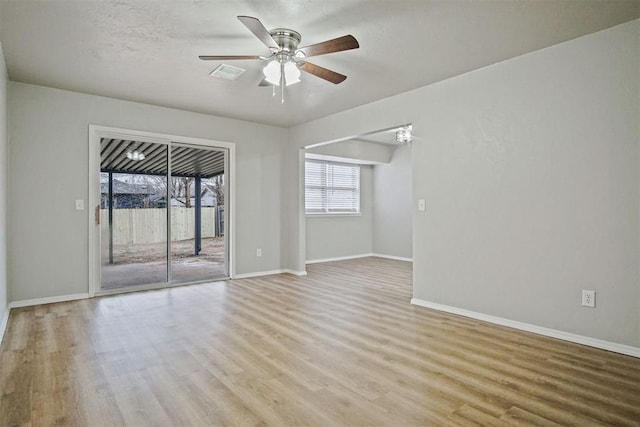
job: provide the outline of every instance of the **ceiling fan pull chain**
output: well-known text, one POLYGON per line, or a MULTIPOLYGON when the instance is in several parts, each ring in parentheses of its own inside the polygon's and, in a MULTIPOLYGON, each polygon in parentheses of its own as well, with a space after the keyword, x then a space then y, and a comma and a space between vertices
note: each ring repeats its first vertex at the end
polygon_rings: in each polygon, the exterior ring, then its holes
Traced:
POLYGON ((284 104, 284 102, 285 82, 284 61, 281 61, 280 64, 281 70, 280 77, 281 97, 281 103, 284 104))

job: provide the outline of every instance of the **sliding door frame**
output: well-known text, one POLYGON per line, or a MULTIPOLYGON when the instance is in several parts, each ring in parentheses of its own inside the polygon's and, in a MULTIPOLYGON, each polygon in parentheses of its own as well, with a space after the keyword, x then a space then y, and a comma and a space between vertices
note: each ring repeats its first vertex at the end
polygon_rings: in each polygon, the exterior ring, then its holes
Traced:
MULTIPOLYGON (((140 141, 167 145, 169 150, 173 143, 180 145, 187 145, 197 148, 226 149, 225 164, 225 223, 225 241, 227 269, 230 278, 234 278, 235 274, 235 163, 235 143, 158 133, 94 125, 89 125, 89 170, 87 223, 88 227, 88 292, 90 297, 103 293, 100 288, 100 272, 101 268, 100 251, 100 226, 98 221, 100 212, 100 142, 102 138, 107 138, 140 141)), ((181 284, 166 283, 131 287, 131 291, 176 286, 181 284)), ((170 253, 167 262, 171 262, 170 253)))

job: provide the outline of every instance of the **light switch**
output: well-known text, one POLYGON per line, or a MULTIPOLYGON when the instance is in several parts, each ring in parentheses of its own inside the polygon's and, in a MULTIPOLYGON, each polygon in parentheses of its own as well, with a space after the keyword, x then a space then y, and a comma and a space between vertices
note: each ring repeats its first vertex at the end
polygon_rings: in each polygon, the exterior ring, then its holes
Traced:
POLYGON ((80 199, 79 200, 75 200, 75 208, 77 211, 81 211, 84 210, 84 200, 80 199))
POLYGON ((418 199, 418 210, 421 211, 425 211, 426 209, 426 203, 424 199, 420 199, 419 201, 418 199))

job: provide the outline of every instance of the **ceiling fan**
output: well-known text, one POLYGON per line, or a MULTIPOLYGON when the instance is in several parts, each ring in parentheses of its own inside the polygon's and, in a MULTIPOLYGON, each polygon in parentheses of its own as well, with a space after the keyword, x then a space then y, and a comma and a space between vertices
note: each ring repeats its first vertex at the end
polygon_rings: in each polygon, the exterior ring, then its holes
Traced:
POLYGON ((304 47, 298 48, 301 38, 299 33, 291 29, 279 28, 269 31, 262 24, 259 19, 248 16, 238 16, 238 18, 257 38, 269 48, 270 52, 269 56, 251 55, 203 55, 198 57, 202 60, 239 60, 256 59, 268 62, 263 71, 265 77, 258 86, 273 86, 275 95, 275 86, 281 86, 282 102, 284 102, 284 87, 300 81, 300 70, 307 72, 332 83, 338 84, 348 78, 344 75, 308 62, 304 59, 310 57, 359 48, 358 42, 351 34, 304 47))

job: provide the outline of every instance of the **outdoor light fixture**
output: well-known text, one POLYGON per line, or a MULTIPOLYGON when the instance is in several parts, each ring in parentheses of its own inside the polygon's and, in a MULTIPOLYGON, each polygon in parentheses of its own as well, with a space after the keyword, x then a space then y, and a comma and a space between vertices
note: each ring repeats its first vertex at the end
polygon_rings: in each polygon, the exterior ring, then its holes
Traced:
POLYGON ((134 150, 133 151, 129 150, 126 154, 126 157, 131 160, 136 161, 140 161, 145 159, 145 157, 144 153, 134 150))
POLYGON ((408 125, 401 128, 396 131, 396 142, 400 144, 407 144, 411 142, 413 138, 412 131, 412 125, 408 125))

